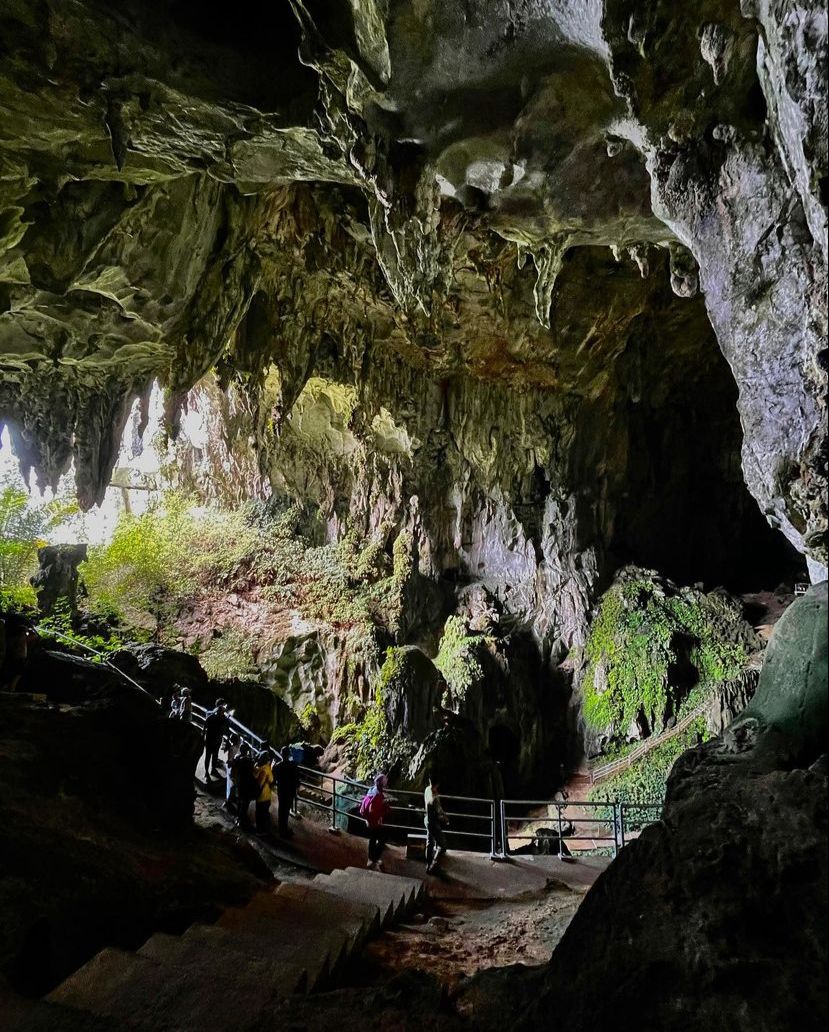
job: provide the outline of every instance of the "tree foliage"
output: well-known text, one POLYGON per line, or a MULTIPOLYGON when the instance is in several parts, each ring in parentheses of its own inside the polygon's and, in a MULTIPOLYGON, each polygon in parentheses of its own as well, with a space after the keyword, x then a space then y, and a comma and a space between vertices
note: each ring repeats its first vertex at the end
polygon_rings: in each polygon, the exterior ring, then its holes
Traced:
POLYGON ((35 593, 28 580, 37 569, 37 550, 47 544, 50 535, 78 511, 77 504, 60 497, 44 503, 33 503, 21 480, 8 476, 0 481, 0 609, 21 610, 33 607, 36 603, 35 593))

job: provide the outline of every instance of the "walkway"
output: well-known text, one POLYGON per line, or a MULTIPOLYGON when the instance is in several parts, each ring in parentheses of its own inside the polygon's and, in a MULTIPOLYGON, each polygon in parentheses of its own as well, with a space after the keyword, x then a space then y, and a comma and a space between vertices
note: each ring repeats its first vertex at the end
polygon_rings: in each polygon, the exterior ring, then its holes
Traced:
MULTIPOLYGON (((425 884, 430 898, 444 900, 483 900, 516 898, 524 894, 542 891, 553 882, 580 892, 586 891, 611 861, 608 857, 581 857, 577 863, 566 863, 553 856, 515 856, 504 862, 493 862, 486 854, 451 850, 442 859, 442 875, 428 875, 422 861, 407 859, 403 846, 389 845, 384 856, 386 872, 415 879, 425 884)), ((331 834, 325 821, 308 814, 299 819, 291 818, 292 839, 284 841, 275 837, 266 844, 249 835, 257 849, 271 854, 280 864, 280 876, 286 865, 294 865, 296 880, 306 880, 316 872, 327 873, 352 866, 365 867, 367 855, 366 839, 346 833, 331 834)), ((202 786, 200 824, 218 823, 227 830, 235 830, 233 819, 222 809, 218 789, 224 782, 213 782, 217 792, 208 803, 202 786)))

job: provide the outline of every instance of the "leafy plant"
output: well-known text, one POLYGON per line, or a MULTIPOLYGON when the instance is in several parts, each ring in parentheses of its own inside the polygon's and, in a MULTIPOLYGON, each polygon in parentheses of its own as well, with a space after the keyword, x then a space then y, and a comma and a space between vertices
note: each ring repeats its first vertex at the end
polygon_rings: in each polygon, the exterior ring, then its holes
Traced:
MULTIPOLYGON (((38 632, 43 638, 52 639, 62 648, 69 650, 94 662, 103 662, 106 656, 123 648, 125 641, 115 630, 109 635, 82 633, 73 626, 72 615, 69 604, 66 599, 58 599, 50 616, 42 620, 38 626, 38 632)), ((131 640, 135 640, 135 636, 130 635, 131 640)))
POLYGON ((36 605, 36 595, 29 582, 37 567, 37 550, 48 543, 48 536, 78 511, 77 504, 60 497, 42 504, 33 504, 22 482, 17 478, 8 475, 0 483, 0 609, 26 611, 36 605))
POLYGON ((587 667, 584 682, 584 715, 588 724, 599 729, 610 729, 613 737, 623 737, 632 721, 643 714, 651 730, 659 730, 670 713, 678 714, 692 689, 698 699, 719 682, 736 677, 743 670, 754 645, 737 606, 724 596, 671 588, 643 575, 624 576, 604 594, 584 648, 587 667), (676 672, 684 668, 686 683, 689 673, 697 684, 682 683, 676 672))
POLYGON ((255 679, 256 669, 250 636, 235 628, 226 628, 200 653, 199 661, 210 678, 218 680, 237 678, 241 680, 255 679))

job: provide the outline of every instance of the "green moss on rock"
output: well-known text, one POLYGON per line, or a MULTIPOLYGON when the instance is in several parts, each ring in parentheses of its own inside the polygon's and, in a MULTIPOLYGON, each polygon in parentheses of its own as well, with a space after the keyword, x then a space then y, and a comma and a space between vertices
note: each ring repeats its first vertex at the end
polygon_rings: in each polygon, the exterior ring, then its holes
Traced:
POLYGON ((671 716, 675 716, 716 685, 741 675, 751 655, 761 647, 760 640, 742 616, 739 604, 723 592, 706 593, 692 588, 680 588, 652 572, 627 567, 600 601, 585 647, 584 718, 590 727, 608 731, 611 739, 621 739, 635 721, 646 734, 660 731, 671 716))

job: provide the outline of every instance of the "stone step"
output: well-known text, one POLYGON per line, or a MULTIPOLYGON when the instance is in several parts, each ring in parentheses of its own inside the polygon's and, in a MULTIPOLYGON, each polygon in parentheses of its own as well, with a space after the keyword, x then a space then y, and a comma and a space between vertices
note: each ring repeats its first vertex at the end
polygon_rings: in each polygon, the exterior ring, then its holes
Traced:
POLYGON ((379 931, 379 920, 376 908, 356 900, 349 900, 326 892, 319 887, 310 883, 282 883, 275 894, 283 898, 287 897, 297 901, 307 908, 322 912, 330 922, 346 929, 354 928, 355 932, 353 948, 360 948, 369 936, 379 931))
POLYGON ((326 875, 318 875, 312 884, 318 885, 322 890, 347 900, 352 900, 377 907, 381 929, 387 927, 401 915, 403 902, 401 893, 391 894, 387 892, 382 892, 362 879, 353 878, 341 871, 326 875))
POLYGON ((303 950, 294 943, 258 942, 258 954, 247 950, 242 957, 239 951, 223 950, 216 938, 185 937, 156 933, 138 950, 138 955, 165 965, 198 967, 204 978, 231 979, 239 966, 253 964, 260 975, 283 997, 307 990, 309 961, 303 955, 303 950))
POLYGON ((40 999, 36 1000, 1 994, 0 999, 0 1028, 5 1032, 121 1032, 124 1024, 114 1019, 104 1017, 40 999))
POLYGON ((412 908, 415 889, 410 880, 406 880, 407 884, 402 884, 379 872, 375 872, 354 868, 348 868, 343 870, 332 872, 332 878, 335 882, 366 886, 371 895, 378 898, 391 900, 393 907, 392 920, 399 920, 412 908))
POLYGON ((373 880, 382 879, 388 887, 396 886, 404 893, 405 907, 409 908, 421 903, 425 895, 425 884, 421 880, 404 876, 391 874, 387 872, 355 867, 347 867, 344 873, 373 880))
POLYGON ((117 999, 123 988, 130 985, 137 975, 148 980, 158 965, 153 961, 119 949, 107 948, 96 955, 47 995, 47 1001, 102 1015, 114 1015, 110 1007, 111 1001, 117 999))
POLYGON ((230 931, 269 937, 273 940, 296 941, 299 930, 309 944, 314 944, 328 955, 330 971, 334 971, 351 952, 360 934, 359 926, 350 926, 344 930, 333 924, 320 903, 308 907, 304 902, 272 893, 259 893, 244 908, 227 908, 216 925, 230 931))
MULTIPOLYGON (((263 951, 274 948, 274 939, 271 929, 264 935, 238 930, 232 931, 212 925, 197 925, 191 926, 182 936, 182 940, 203 942, 211 948, 237 957, 240 963, 245 963, 249 957, 261 955, 263 951)), ((306 974, 304 986, 300 985, 298 991, 311 992, 332 975, 333 963, 328 946, 320 941, 303 939, 297 944, 302 950, 301 962, 306 974)), ((338 958, 341 952, 339 946, 335 944, 335 953, 338 958)))
POLYGON ((248 956, 241 962, 233 963, 239 954, 217 955, 207 971, 198 964, 178 966, 174 963, 160 963, 147 957, 108 949, 99 954, 51 994, 48 1000, 119 1020, 125 1029, 158 1032, 202 1032, 205 1027, 214 1032, 232 1032, 239 1027, 240 1013, 251 1023, 278 1004, 286 995, 283 984, 273 984, 273 966, 265 959, 248 956))

